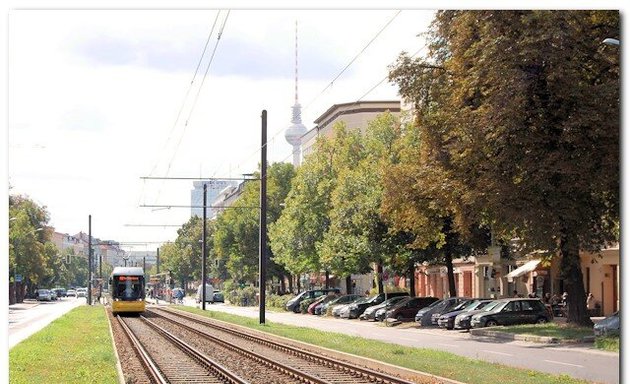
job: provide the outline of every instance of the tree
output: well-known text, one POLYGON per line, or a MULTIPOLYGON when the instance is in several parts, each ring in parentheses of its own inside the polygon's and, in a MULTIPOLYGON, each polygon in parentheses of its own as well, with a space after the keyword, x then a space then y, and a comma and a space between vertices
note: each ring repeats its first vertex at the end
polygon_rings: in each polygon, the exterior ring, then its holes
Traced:
POLYGON ((580 249, 596 250, 618 239, 619 205, 619 53, 599 44, 604 38, 619 35, 619 13, 614 11, 444 11, 437 13, 430 35, 429 63, 402 55, 389 77, 400 85, 401 94, 418 108, 417 118, 423 130, 427 170, 441 176, 444 189, 451 189, 451 211, 457 228, 466 228, 475 221, 488 223, 499 238, 521 237, 529 250, 544 250, 560 253, 562 274, 569 297, 569 322, 591 325, 587 312, 579 253, 580 249))
MULTIPOLYGON (((9 272, 15 275, 19 274, 23 276, 23 284, 16 284, 18 292, 16 296, 19 303, 24 296, 24 290, 27 285, 31 291, 41 282, 43 277, 50 272, 47 268, 47 261, 45 243, 49 241, 50 235, 47 225, 49 216, 45 208, 38 205, 26 196, 18 195, 9 195, 9 272)), ((11 275, 10 280, 13 280, 11 275)))
MULTIPOLYGON (((249 181, 245 185, 242 194, 234 204, 219 215, 216 221, 214 229, 215 233, 214 246, 215 254, 220 263, 225 266, 230 277, 237 282, 255 282, 258 274, 259 256, 259 224, 260 186, 258 182, 249 181)), ((270 226, 277 220, 283 208, 281 204, 285 199, 295 172, 291 164, 283 163, 274 163, 267 168, 267 195, 268 201, 267 220, 270 226)), ((274 276, 281 278, 286 272, 274 263, 275 258, 272 252, 268 252, 269 258, 268 265, 269 277, 274 276)))

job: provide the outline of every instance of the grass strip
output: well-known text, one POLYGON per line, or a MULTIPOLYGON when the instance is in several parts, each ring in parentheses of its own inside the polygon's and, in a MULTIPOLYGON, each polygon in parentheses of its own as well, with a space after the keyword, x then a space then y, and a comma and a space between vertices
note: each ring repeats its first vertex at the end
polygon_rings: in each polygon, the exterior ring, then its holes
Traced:
POLYGON ((593 336, 593 329, 588 327, 584 327, 567 324, 561 324, 550 322, 551 323, 539 324, 527 324, 501 327, 497 331, 515 334, 524 334, 537 336, 554 337, 560 340, 579 340, 585 337, 593 336))
POLYGON ((471 384, 499 383, 504 384, 562 384, 587 383, 587 381, 575 379, 567 375, 552 375, 540 372, 471 359, 447 352, 423 348, 414 348, 331 332, 324 332, 315 329, 268 322, 263 325, 259 324, 257 319, 228 314, 216 311, 203 311, 197 308, 182 306, 176 306, 177 309, 244 326, 276 335, 332 349, 431 374, 471 384))
POLYGON ((620 338, 618 337, 599 337, 595 339, 595 344, 596 348, 612 352, 619 352, 619 348, 620 338))
POLYGON ((82 383, 103 383, 114 384, 118 382, 116 367, 116 360, 110 335, 106 314, 102 306, 81 306, 72 310, 63 316, 55 320, 45 328, 15 346, 9 353, 9 382, 17 384, 82 383))

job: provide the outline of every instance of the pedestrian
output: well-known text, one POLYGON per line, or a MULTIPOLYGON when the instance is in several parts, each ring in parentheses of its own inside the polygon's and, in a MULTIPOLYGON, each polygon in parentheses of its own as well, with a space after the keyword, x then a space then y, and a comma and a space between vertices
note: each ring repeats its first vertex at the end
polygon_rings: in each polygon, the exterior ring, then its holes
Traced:
POLYGON ((587 311, 588 309, 590 315, 595 308, 595 301, 594 296, 593 294, 589 292, 587 296, 586 302, 587 306, 587 311))
POLYGON ((544 304, 552 304, 551 301, 551 295, 548 291, 543 297, 543 299, 542 299, 544 304))

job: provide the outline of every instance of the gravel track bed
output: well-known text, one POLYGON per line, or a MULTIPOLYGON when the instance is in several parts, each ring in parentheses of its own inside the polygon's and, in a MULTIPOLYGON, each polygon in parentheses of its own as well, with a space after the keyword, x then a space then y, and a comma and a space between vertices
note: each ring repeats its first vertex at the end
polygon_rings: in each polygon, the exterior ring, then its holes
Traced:
POLYGON ((218 378, 214 376, 203 366, 171 343, 147 324, 139 317, 131 317, 123 319, 128 326, 144 347, 147 352, 159 367, 162 372, 169 382, 174 384, 179 383, 223 383, 218 378))
MULTIPOLYGON (((185 319, 169 313, 165 311, 159 311, 159 314, 172 319, 209 334, 217 338, 226 340, 236 345, 249 351, 255 352, 273 360, 307 373, 313 376, 318 377, 333 383, 374 383, 362 377, 357 377, 330 367, 324 366, 318 363, 309 361, 299 357, 290 355, 285 352, 251 341, 197 322, 185 319)), ((189 331, 181 330, 191 335, 184 340, 198 340, 201 349, 212 341, 205 340, 199 335, 189 331)), ((156 323, 168 325, 172 330, 177 328, 169 321, 153 315, 152 319, 155 319, 156 323)), ((270 383, 269 378, 265 377, 265 381, 259 381, 262 383, 270 383)))
POLYGON ((109 308, 107 311, 109 321, 111 325, 114 341, 126 384, 152 384, 151 380, 145 371, 142 362, 136 354, 135 350, 126 335, 124 331, 118 322, 113 316, 109 308))
MULTIPOLYGON (((212 359, 222 364, 237 375, 252 383, 268 384, 284 384, 297 382, 297 380, 274 369, 265 366, 247 357, 212 342, 193 332, 174 325, 171 321, 146 313, 145 317, 162 327, 166 329, 174 335, 180 338, 212 359)), ((258 353, 262 353, 252 342, 246 350, 258 353)), ((198 330, 202 328, 190 321, 185 324, 193 326, 198 330)), ((235 342, 233 336, 226 339, 231 342, 235 342)), ((205 332, 207 327, 203 327, 205 332)), ((222 336, 227 337, 224 333, 222 336)))

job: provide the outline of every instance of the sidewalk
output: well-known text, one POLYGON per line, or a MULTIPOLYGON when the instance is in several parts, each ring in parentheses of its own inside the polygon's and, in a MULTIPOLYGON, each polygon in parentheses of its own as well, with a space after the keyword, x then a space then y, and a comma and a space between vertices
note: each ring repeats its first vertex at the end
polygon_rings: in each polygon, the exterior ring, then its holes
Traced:
POLYGON ((22 303, 18 303, 12 304, 9 305, 9 310, 20 310, 29 309, 39 305, 40 303, 39 301, 32 299, 25 299, 22 303))

